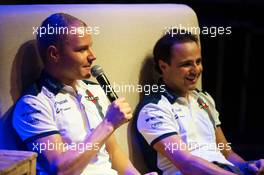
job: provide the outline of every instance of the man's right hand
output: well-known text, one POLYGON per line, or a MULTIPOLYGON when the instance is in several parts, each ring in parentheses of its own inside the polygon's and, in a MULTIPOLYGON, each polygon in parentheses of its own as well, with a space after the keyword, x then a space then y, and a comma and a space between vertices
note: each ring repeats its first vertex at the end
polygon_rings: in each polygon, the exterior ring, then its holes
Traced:
POLYGON ((106 113, 106 117, 103 119, 105 120, 111 125, 112 125, 114 129, 116 129, 123 124, 129 121, 132 117, 132 110, 128 103, 126 102, 124 97, 120 98, 119 98, 110 104, 106 113))

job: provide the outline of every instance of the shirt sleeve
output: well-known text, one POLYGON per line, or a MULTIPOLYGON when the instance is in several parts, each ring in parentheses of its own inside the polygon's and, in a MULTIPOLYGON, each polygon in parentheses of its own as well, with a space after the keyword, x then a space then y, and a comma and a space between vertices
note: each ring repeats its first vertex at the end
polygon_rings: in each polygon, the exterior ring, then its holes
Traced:
POLYGON ((37 97, 28 95, 23 97, 17 102, 13 114, 13 126, 16 131, 22 140, 27 143, 35 140, 39 138, 54 134, 59 133, 59 131, 56 125, 52 110, 50 105, 46 104, 44 100, 39 100, 37 97))
POLYGON ((152 146, 156 143, 165 138, 172 135, 176 135, 179 131, 179 127, 176 121, 173 113, 169 110, 168 106, 163 105, 161 104, 157 104, 149 103, 143 107, 139 113, 138 119, 137 122, 137 126, 138 130, 148 143, 152 146))
POLYGON ((206 93, 201 93, 199 94, 203 97, 202 98, 206 100, 206 102, 208 102, 210 112, 211 112, 213 120, 214 120, 216 126, 220 125, 221 123, 220 119, 219 118, 219 113, 216 108, 215 106, 215 102, 211 95, 209 93, 205 92, 206 93))

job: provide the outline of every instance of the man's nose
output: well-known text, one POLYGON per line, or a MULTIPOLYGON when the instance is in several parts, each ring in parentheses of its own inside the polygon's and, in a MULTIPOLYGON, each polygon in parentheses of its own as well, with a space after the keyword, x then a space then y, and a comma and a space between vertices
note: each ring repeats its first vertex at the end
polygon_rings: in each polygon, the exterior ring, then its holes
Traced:
POLYGON ((199 65, 195 64, 193 64, 191 71, 191 72, 195 74, 199 72, 199 65))
POLYGON ((95 54, 91 48, 89 48, 88 60, 91 61, 95 60, 96 59, 96 55, 95 54))

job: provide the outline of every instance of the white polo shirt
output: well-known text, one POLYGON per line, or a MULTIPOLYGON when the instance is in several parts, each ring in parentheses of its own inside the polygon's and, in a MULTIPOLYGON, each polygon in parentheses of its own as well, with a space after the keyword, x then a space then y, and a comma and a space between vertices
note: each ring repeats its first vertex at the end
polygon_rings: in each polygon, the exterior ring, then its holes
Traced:
MULTIPOLYGON (((173 135, 179 135, 184 143, 177 146, 175 143, 167 143, 165 150, 167 149, 172 152, 178 149, 188 148, 191 154, 212 162, 213 161, 219 161, 217 162, 233 165, 228 161, 227 161, 216 145, 215 128, 220 124, 218 112, 216 110, 214 101, 209 94, 193 91, 189 94, 188 99, 182 97, 178 97, 170 90, 166 87, 165 92, 153 94, 144 98, 139 108, 139 112, 137 122, 137 130, 145 140, 149 146, 153 147, 154 144, 167 137, 173 135), (211 119, 206 109, 209 107, 211 114, 211 119), (198 103, 198 99, 202 99, 202 103, 198 103)), ((156 161, 153 161, 162 172, 163 175, 168 175, 181 174, 177 168, 165 157, 159 153, 156 153, 156 161)))
MULTIPOLYGON (((39 152, 44 149, 53 149, 62 148, 75 150, 82 152, 86 149, 99 149, 98 144, 84 144, 83 141, 102 120, 105 115, 109 102, 102 89, 99 85, 91 82, 78 80, 76 86, 77 93, 71 86, 62 85, 46 73, 43 72, 40 79, 27 90, 17 103, 13 115, 13 126, 21 138, 25 143, 29 143, 39 138, 54 134, 60 134, 65 145, 56 145, 51 143, 48 145, 32 145, 34 150, 39 152)), ((104 175, 104 174, 115 175, 118 173, 111 168, 111 164, 109 160, 109 156, 105 148, 104 144, 98 153, 90 162, 81 174, 104 175)), ((37 167, 40 174, 46 174, 46 173, 39 163, 37 167)))

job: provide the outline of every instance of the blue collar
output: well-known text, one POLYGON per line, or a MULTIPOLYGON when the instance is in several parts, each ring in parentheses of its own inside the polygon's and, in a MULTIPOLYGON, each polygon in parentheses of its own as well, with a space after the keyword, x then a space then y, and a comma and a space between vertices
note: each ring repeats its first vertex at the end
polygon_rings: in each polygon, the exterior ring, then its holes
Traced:
POLYGON ((161 95, 165 96, 169 101, 171 104, 175 103, 178 97, 173 90, 168 87, 164 82, 162 78, 159 80, 159 85, 164 85, 164 87, 165 91, 160 93, 162 94, 161 95))
POLYGON ((41 71, 43 72, 41 73, 39 83, 40 87, 44 86, 45 87, 51 92, 55 95, 57 95, 59 92, 64 86, 64 85, 60 83, 60 82, 50 75, 45 71, 41 71))

